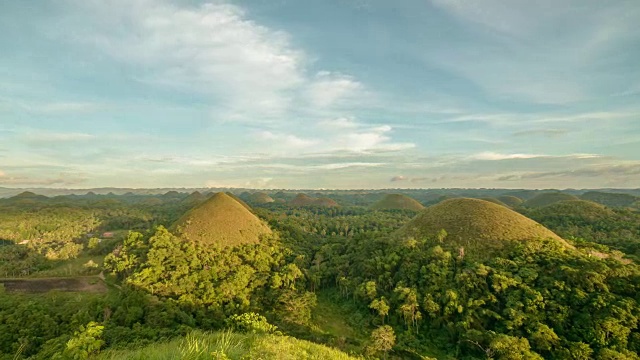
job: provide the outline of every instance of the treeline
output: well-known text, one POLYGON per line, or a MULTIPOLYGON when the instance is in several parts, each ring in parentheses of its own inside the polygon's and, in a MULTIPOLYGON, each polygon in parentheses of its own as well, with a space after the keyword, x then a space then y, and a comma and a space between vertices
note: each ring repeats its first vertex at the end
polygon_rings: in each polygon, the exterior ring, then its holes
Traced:
POLYGON ((528 242, 516 246, 507 254, 482 262, 467 262, 464 257, 444 250, 434 241, 399 242, 395 239, 346 239, 323 244, 311 258, 307 270, 320 287, 335 287, 345 299, 355 301, 375 318, 373 325, 391 324, 398 335, 398 349, 427 350, 425 346, 439 345, 457 358, 540 359, 638 359, 636 353, 640 348, 640 334, 638 330, 640 269, 637 265, 589 257, 576 251, 568 251, 556 242, 528 242))

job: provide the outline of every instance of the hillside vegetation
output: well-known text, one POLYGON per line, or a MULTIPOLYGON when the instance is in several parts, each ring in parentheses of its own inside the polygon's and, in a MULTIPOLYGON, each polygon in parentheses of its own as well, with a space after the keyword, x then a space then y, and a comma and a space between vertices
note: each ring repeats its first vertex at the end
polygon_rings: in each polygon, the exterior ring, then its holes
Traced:
POLYGON ((578 200, 578 197, 560 192, 549 192, 539 194, 528 200, 523 203, 522 206, 531 208, 547 206, 560 201, 574 200, 578 200))
MULTIPOLYGON (((369 207, 386 193, 377 191, 313 192, 315 198, 331 197, 340 201, 340 207, 265 205, 252 212, 230 195, 218 192, 192 208, 186 192, 162 190, 164 194, 116 195, 110 193, 35 199, 30 205, 0 198, 0 228, 6 236, 0 243, 0 307, 0 360, 102 359, 345 359, 349 356, 392 359, 579 360, 639 360, 640 342, 640 214, 629 209, 611 208, 583 200, 561 201, 542 207, 512 209, 477 198, 498 196, 507 193, 500 189, 418 191, 401 191, 426 203, 448 196, 461 196, 421 210, 373 211, 369 207), (255 232, 246 231, 236 243, 214 236, 216 232, 237 234, 249 223, 269 232, 255 238, 255 232), (195 240, 166 228, 179 220, 207 238, 195 240)), ((298 191, 286 191, 286 199, 292 199, 298 191)))
POLYGON ((637 206, 635 204, 640 201, 640 197, 634 196, 630 194, 614 193, 610 193, 594 191, 590 191, 582 194, 581 198, 585 200, 591 201, 605 205, 611 207, 616 207, 620 208, 637 206))

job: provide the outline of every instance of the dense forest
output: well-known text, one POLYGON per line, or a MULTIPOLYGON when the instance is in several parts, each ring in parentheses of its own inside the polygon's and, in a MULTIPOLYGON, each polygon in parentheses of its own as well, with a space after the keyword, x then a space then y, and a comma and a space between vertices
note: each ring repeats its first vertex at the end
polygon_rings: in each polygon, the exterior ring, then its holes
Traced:
POLYGON ((0 359, 144 358, 145 349, 157 347, 182 354, 182 358, 222 359, 259 358, 311 358, 484 359, 639 359, 640 343, 640 215, 634 195, 596 192, 558 194, 554 192, 522 194, 512 191, 466 190, 457 194, 414 191, 391 197, 379 192, 309 193, 310 202, 301 204, 299 193, 282 191, 257 194, 242 190, 228 196, 199 193, 72 195, 49 197, 25 193, 0 201, 0 359), (237 242, 237 233, 249 238, 256 226, 269 227, 256 241, 237 242), (188 343, 208 350, 188 352, 188 343), (530 231, 530 223, 552 233, 530 231), (457 201, 461 195, 485 200, 457 201), (504 227, 522 232, 491 232, 504 227), (232 204, 234 219, 225 219, 219 214, 230 214, 232 204))

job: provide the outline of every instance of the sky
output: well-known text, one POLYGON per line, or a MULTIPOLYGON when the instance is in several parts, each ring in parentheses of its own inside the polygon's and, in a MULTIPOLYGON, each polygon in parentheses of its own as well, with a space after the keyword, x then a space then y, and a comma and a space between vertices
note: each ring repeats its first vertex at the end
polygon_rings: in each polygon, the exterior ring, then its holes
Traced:
POLYGON ((640 25, 640 3, 636 0, 481 0, 306 0, 191 1, 187 0, 52 0, 20 1, 0 0, 0 187, 90 188, 95 187, 222 187, 328 189, 411 188, 640 188, 640 25))

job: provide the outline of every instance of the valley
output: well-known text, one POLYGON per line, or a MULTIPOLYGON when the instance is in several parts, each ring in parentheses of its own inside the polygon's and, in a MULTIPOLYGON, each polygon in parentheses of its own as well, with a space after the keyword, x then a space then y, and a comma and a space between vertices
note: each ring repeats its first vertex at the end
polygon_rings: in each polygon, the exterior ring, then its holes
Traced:
POLYGON ((404 192, 328 191, 307 194, 294 191, 255 192, 246 190, 170 192, 159 194, 101 194, 42 196, 29 191, 0 200, 0 351, 0 358, 192 359, 297 358, 480 359, 636 359, 640 343, 638 328, 640 273, 640 212, 627 197, 605 192, 597 193, 528 192, 468 190, 429 190, 404 192))

